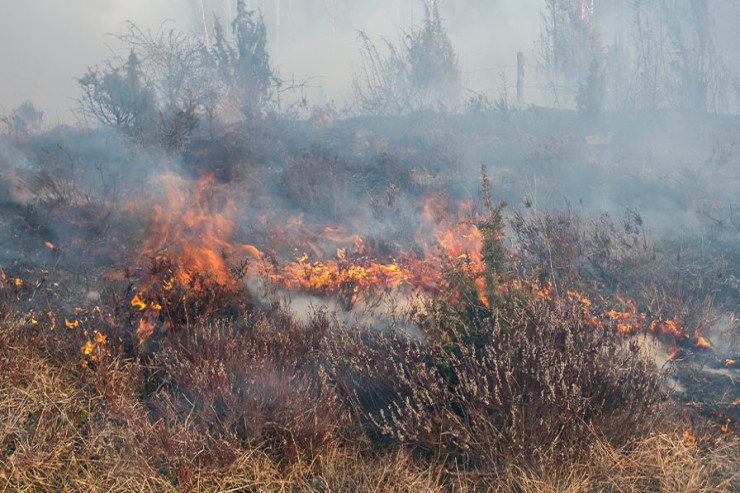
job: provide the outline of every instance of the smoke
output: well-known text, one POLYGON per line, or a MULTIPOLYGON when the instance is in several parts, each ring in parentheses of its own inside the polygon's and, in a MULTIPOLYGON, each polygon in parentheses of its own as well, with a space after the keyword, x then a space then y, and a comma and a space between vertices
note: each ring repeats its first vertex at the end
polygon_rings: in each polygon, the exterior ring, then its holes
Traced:
MULTIPOLYGON (((162 0, 155 2, 136 0, 126 2, 73 0, 61 3, 50 0, 27 2, 4 0, 13 6, 0 20, 0 31, 12 48, 0 52, 0 65, 5 70, 0 85, 0 105, 6 114, 24 100, 30 100, 46 112, 47 123, 74 122, 74 99, 80 94, 75 78, 80 77, 88 67, 100 63, 121 47, 111 35, 125 31, 127 19, 145 30, 156 30, 166 18, 174 21, 173 27, 205 35, 212 27, 214 17, 227 26, 236 10, 231 0, 162 0)), ((337 105, 345 104, 349 94, 353 66, 359 63, 357 31, 362 30, 374 38, 398 42, 403 33, 423 21, 423 2, 384 0, 375 2, 314 0, 299 2, 294 0, 270 1, 248 1, 249 7, 263 12, 268 33, 268 48, 274 65, 285 79, 310 80, 307 91, 312 104, 322 105, 333 100, 337 105)), ((532 61, 534 43, 538 35, 540 12, 539 0, 524 1, 468 2, 463 9, 455 2, 442 2, 441 13, 462 63, 465 84, 477 91, 499 91, 499 71, 509 71, 516 62, 516 53, 522 50, 532 61)))
MULTIPOLYGON (((172 19, 172 27, 205 36, 210 35, 215 17, 226 27, 235 13, 235 3, 231 0, 135 0, 124 2, 71 0, 67 2, 4 0, 7 13, 0 20, 5 48, 0 55, 3 77, 0 81, 0 112, 7 114, 24 100, 31 100, 45 112, 47 125, 58 122, 72 123, 76 120, 74 99, 80 94, 75 78, 84 74, 87 68, 103 61, 122 46, 110 35, 125 31, 127 19, 145 30, 157 30, 165 19, 172 19)), ((379 0, 375 2, 315 0, 251 0, 247 6, 263 13, 268 33, 268 48, 273 64, 284 79, 306 83, 298 98, 307 98, 309 104, 322 106, 330 102, 340 109, 349 103, 353 67, 359 63, 358 30, 364 30, 372 39, 398 42, 405 32, 423 22, 424 3, 420 0, 379 0)), ((523 53, 526 67, 525 90, 527 103, 542 105, 550 102, 538 87, 537 67, 542 58, 540 42, 545 4, 543 0, 499 0, 492 2, 469 0, 463 2, 439 2, 441 15, 461 62, 463 89, 488 95, 489 100, 511 95, 516 82, 517 53, 523 53)), ((712 3, 712 25, 718 52, 729 68, 736 69, 740 64, 736 48, 738 37, 734 24, 739 9, 735 2, 723 0, 712 3)), ((605 48, 620 39, 626 44, 634 34, 634 20, 627 2, 597 2, 595 19, 605 48)))

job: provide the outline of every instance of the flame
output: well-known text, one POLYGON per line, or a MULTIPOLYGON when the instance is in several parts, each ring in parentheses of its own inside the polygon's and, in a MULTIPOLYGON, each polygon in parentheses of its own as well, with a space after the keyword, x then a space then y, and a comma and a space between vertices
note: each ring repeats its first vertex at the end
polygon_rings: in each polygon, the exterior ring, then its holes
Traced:
POLYGON ((679 348, 673 348, 672 353, 667 357, 666 361, 669 361, 676 357, 680 350, 679 348))
POLYGON ((732 359, 726 359, 725 362, 725 366, 729 366, 728 367, 737 365, 738 363, 736 360, 732 359))
POLYGON ((78 319, 73 322, 70 322, 66 317, 65 320, 65 325, 70 329, 78 327, 79 323, 78 319))
POLYGON ((697 339, 695 346, 700 347, 712 348, 712 345, 703 337, 697 332, 695 332, 695 336, 697 339))
POLYGON ((218 283, 225 284, 232 281, 225 259, 236 249, 229 241, 233 226, 233 215, 237 211, 233 201, 227 197, 224 201, 213 199, 222 197, 212 176, 203 177, 191 190, 188 184, 173 174, 164 178, 167 204, 158 204, 153 207, 154 216, 151 222, 148 238, 142 249, 142 258, 149 259, 163 258, 162 252, 166 252, 166 257, 177 264, 173 273, 176 280, 185 286, 194 281, 193 275, 197 273, 206 274, 218 283))
POLYGON ((139 321, 139 326, 136 332, 136 334, 139 339, 139 343, 143 344, 148 337, 152 334, 156 325, 156 319, 146 318, 141 318, 139 321))
POLYGON ((46 247, 53 250, 54 249, 56 248, 55 245, 48 241, 46 241, 45 244, 46 247))
POLYGON ((683 434, 684 441, 687 445, 692 446, 696 446, 697 442, 696 436, 693 433, 693 429, 694 428, 690 427, 684 431, 683 434))
POLYGON ((450 264, 458 266, 472 277, 481 301, 486 304, 484 272, 485 265, 481 255, 483 237, 477 226, 471 203, 461 202, 453 205, 437 195, 420 201, 421 222, 416 234, 418 249, 388 252, 385 258, 378 258, 361 238, 345 225, 311 228, 304 225, 302 215, 288 219, 285 228, 276 227, 269 238, 275 238, 278 245, 286 243, 286 238, 296 238, 305 250, 301 255, 285 260, 277 253, 267 254, 256 246, 232 241, 236 211, 235 201, 222 194, 213 178, 205 177, 193 187, 175 177, 166 177, 167 203, 160 203, 153 207, 148 236, 141 250, 142 270, 148 261, 168 266, 166 273, 148 286, 144 285, 130 303, 142 313, 137 333, 142 341, 151 333, 155 324, 147 314, 150 309, 156 312, 163 308, 159 302, 147 302, 147 299, 163 299, 163 291, 171 291, 177 286, 190 293, 204 288, 204 282, 214 282, 223 287, 238 287, 227 260, 235 256, 246 259, 250 278, 264 281, 276 287, 324 296, 338 296, 351 302, 360 297, 405 288, 412 290, 435 292, 445 290, 444 271, 450 264), (323 252, 332 244, 335 255, 329 257, 323 252))
POLYGON ((723 433, 728 433, 730 428, 731 420, 730 418, 727 418, 725 425, 722 426, 721 429, 723 433))
POLYGON ((137 293, 131 301, 131 305, 139 309, 140 311, 145 309, 147 306, 146 302, 142 301, 141 297, 139 296, 143 293, 137 293))
MULTIPOLYGON (((137 335, 142 343, 154 331, 161 311, 168 298, 204 290, 210 281, 222 287, 238 289, 239 285, 228 261, 234 257, 245 260, 243 275, 277 288, 323 296, 335 296, 350 303, 362 298, 404 289, 414 292, 447 293, 451 287, 445 273, 449 265, 461 270, 473 281, 480 302, 489 305, 486 295, 485 262, 482 256, 484 237, 477 225, 479 221, 470 202, 452 202, 440 195, 427 196, 416 205, 421 219, 415 235, 416 245, 408 250, 389 249, 381 256, 352 229, 359 227, 348 220, 342 225, 306 226, 303 214, 283 220, 283 224, 270 226, 271 221, 267 214, 257 218, 267 229, 265 236, 268 248, 233 241, 237 203, 212 177, 204 177, 195 186, 173 175, 165 178, 166 201, 153 206, 148 236, 141 249, 142 270, 148 261, 165 266, 164 271, 148 285, 143 285, 130 302, 139 312, 137 335)), ((673 351, 669 359, 678 355, 679 341, 695 341, 695 346, 711 348, 711 343, 696 330, 692 338, 677 321, 668 319, 649 320, 647 314, 639 311, 634 301, 617 296, 617 302, 595 301, 575 291, 567 291, 567 298, 579 304, 586 320, 595 325, 613 323, 619 335, 627 336, 639 333, 651 333, 669 340, 673 351)), ((542 284, 530 283, 532 295, 554 302, 558 294, 552 283, 542 284)), ((522 287, 524 283, 501 286, 502 292, 522 287)))
MULTIPOLYGON (((107 336, 94 329, 93 334, 94 334, 93 338, 86 341, 82 348, 83 358, 81 365, 84 368, 88 367, 89 363, 96 361, 103 355, 111 356, 111 351, 105 348, 107 341, 107 336)), ((84 335, 88 335, 86 331, 84 335)))

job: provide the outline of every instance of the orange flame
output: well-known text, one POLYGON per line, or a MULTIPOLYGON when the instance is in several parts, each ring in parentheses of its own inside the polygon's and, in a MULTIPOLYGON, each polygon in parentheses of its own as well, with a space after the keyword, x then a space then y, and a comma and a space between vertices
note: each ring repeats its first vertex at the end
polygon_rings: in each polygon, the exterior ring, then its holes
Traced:
POLYGON ((696 342, 695 346, 700 347, 712 348, 712 346, 710 342, 703 337, 698 332, 694 332, 697 339, 697 344, 696 342))
POLYGON ((131 305, 139 309, 140 311, 145 309, 147 305, 139 296, 142 293, 137 293, 131 301, 131 305))
POLYGON ((142 318, 139 321, 139 326, 136 332, 136 334, 139 339, 139 343, 143 344, 146 339, 152 334, 156 325, 156 319, 142 318))

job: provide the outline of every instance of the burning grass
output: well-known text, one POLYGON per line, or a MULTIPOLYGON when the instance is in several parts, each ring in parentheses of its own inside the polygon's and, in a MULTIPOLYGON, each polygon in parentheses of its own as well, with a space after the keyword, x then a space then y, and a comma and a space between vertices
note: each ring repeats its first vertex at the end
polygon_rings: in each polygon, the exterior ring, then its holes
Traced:
MULTIPOLYGON (((139 189, 123 195, 121 205, 93 216, 96 251, 84 242, 84 228, 55 228, 51 221, 73 221, 95 209, 95 199, 38 200, 32 217, 51 215, 44 223, 21 216, 42 254, 2 269, 0 301, 4 324, 0 333, 0 480, 8 489, 69 490, 148 490, 469 491, 710 491, 738 489, 737 386, 732 380, 736 358, 718 351, 711 330, 720 283, 694 269, 691 275, 667 268, 640 228, 640 217, 632 212, 621 226, 605 217, 582 221, 569 213, 515 216, 512 226, 518 238, 516 256, 505 247, 503 205, 493 206, 484 169, 484 207, 450 198, 439 190, 400 190, 378 178, 369 185, 388 193, 368 206, 363 217, 342 217, 355 209, 346 203, 361 183, 342 160, 317 147, 295 154, 270 178, 306 210, 300 215, 264 210, 250 216, 254 204, 275 203, 204 173, 197 181, 162 173, 151 196, 139 189), (412 203, 403 234, 377 239, 388 214, 397 209, 399 197, 412 203), (654 339, 674 354, 662 369, 646 346, 654 339), (305 315, 290 303, 291 296, 312 296, 319 303, 305 315), (369 307, 368 323, 346 322, 358 307, 369 307), (395 309, 381 317, 378 307, 395 309)), ((262 173, 259 183, 270 183, 268 172, 251 166, 246 175, 262 173)))

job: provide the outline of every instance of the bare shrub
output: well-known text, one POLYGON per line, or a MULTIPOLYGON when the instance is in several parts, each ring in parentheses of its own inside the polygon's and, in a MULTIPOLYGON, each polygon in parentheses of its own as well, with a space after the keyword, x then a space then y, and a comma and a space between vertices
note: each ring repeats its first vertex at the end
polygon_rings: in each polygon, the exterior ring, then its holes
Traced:
POLYGON ((442 23, 436 3, 425 6, 425 19, 422 27, 406 33, 400 47, 384 39, 386 52, 380 51, 364 31, 359 32, 361 47, 360 55, 362 63, 353 76, 353 88, 361 112, 378 115, 396 115, 424 109, 434 109, 456 103, 459 92, 460 71, 457 56, 442 23))
POLYGON ((147 399, 157 410, 158 414, 180 420, 187 418, 198 432, 216 439, 243 445, 264 446, 279 457, 294 461, 306 453, 315 452, 338 438, 343 421, 343 405, 318 366, 323 350, 323 341, 330 324, 324 313, 318 312, 308 327, 300 327, 286 314, 275 313, 269 319, 261 315, 248 316, 244 324, 224 322, 194 327, 192 331, 173 333, 163 344, 163 350, 154 355, 154 367, 164 368, 165 373, 158 377, 162 390, 151 394, 147 399))
POLYGON ((346 165, 336 156, 332 157, 327 150, 319 146, 314 146, 287 158, 285 167, 281 173, 280 179, 283 192, 289 199, 296 202, 310 211, 324 214, 333 219, 341 218, 356 204, 353 197, 354 187, 354 177, 346 165))

